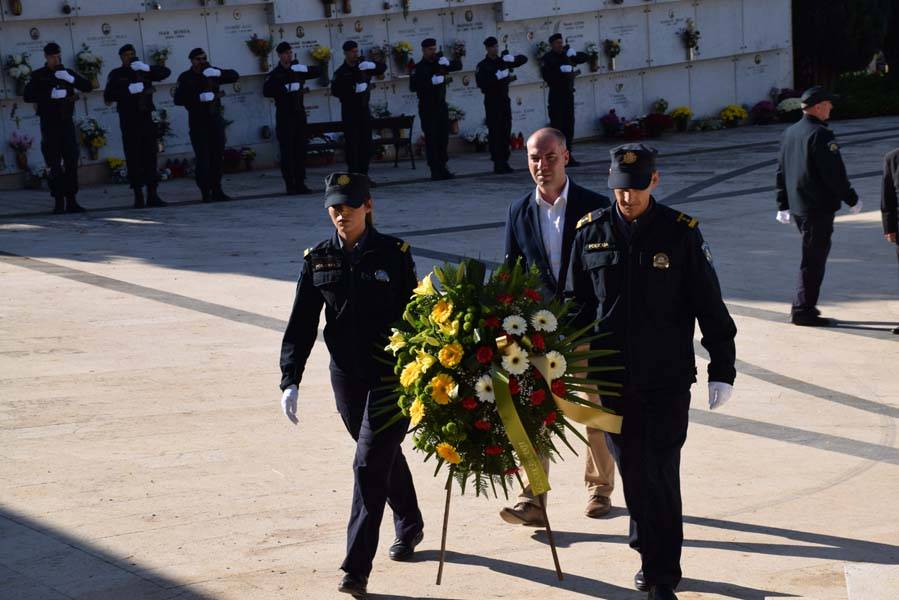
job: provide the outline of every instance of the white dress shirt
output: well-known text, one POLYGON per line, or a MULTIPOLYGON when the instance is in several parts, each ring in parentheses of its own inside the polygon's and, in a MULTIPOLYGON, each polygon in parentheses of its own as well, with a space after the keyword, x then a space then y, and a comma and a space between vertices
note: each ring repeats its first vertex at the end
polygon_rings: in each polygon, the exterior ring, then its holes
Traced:
MULTIPOLYGON (((551 204, 542 198, 539 188, 535 189, 535 199, 538 209, 541 234, 544 248, 549 259, 552 272, 558 281, 561 269, 563 252, 562 248, 566 206, 569 189, 569 181, 566 176, 566 182, 559 197, 551 204)), ((571 268, 570 263, 566 280, 565 290, 569 292, 572 288, 571 268)))

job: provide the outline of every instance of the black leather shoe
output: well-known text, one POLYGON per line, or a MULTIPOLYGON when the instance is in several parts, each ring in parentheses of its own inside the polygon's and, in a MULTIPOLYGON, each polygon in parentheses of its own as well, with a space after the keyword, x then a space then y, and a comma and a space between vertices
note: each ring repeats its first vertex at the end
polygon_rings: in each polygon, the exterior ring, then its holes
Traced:
POLYGON ((404 561, 408 560, 413 556, 415 547, 423 540, 423 531, 421 531, 409 542, 398 539, 397 538, 389 550, 389 559, 396 561, 404 561))
POLYGON ((338 589, 339 592, 350 594, 355 598, 365 598, 367 594, 367 582, 368 578, 359 576, 349 573, 345 574, 340 583, 338 589))
POLYGON ((86 209, 79 204, 77 202, 74 196, 66 196, 66 207, 65 209, 67 213, 81 213, 86 212, 86 209))
POLYGON ((899 335, 899 326, 896 327, 892 329, 892 334, 894 334, 899 335))
POLYGON ((216 202, 231 201, 234 199, 228 195, 222 190, 213 190, 212 195, 212 200, 216 202))
POLYGON ((643 592, 647 592, 650 590, 650 586, 646 582, 644 576, 642 568, 634 576, 634 582, 635 588, 639 591, 643 592))
POLYGON ((654 585, 650 590, 647 597, 647 600, 678 600, 671 586, 667 585, 654 585))
POLYGON ((302 195, 309 194, 313 192, 313 190, 305 185, 305 183, 299 183, 296 187, 294 193, 302 195))
POLYGON ((812 313, 801 313, 792 315, 791 321, 794 325, 816 327, 829 327, 834 325, 833 320, 816 315, 812 313))
POLYGON ((133 190, 134 200, 133 206, 138 209, 145 208, 146 204, 142 189, 140 188, 136 188, 133 190))

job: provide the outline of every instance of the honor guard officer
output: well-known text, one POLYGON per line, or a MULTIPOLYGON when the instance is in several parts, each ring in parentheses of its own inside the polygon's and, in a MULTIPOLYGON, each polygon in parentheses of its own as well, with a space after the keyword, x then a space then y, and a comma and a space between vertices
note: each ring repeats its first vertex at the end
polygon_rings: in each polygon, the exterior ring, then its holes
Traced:
MULTIPOLYGON (((884 169, 882 185, 881 211, 884 236, 887 242, 896 245, 897 258, 899 258, 899 240, 897 240, 897 231, 899 231, 899 219, 897 215, 899 211, 899 149, 889 152, 884 158, 884 169)), ((899 325, 891 331, 895 334, 899 334, 899 325)))
POLYGON ((453 178, 454 174, 447 169, 448 156, 447 151, 449 135, 449 125, 448 106, 446 100, 446 92, 448 73, 462 69, 462 63, 457 59, 450 59, 437 52, 437 41, 433 38, 426 38, 421 43, 423 58, 415 66, 410 76, 410 90, 417 93, 421 127, 425 137, 426 158, 431 172, 431 180, 444 180, 453 178))
POLYGON ((392 375, 390 368, 379 361, 393 362, 383 350, 392 323, 400 320, 417 282, 413 260, 407 242, 379 233, 372 225, 373 202, 369 192, 368 179, 364 174, 334 173, 326 179, 325 205, 336 230, 331 237, 306 251, 290 318, 283 337, 280 362, 281 370, 282 408, 289 419, 296 424, 298 387, 316 337, 321 310, 325 309, 324 339, 331 357, 330 376, 338 410, 349 433, 357 443, 354 464, 354 484, 352 509, 348 526, 346 556, 340 568, 345 572, 338 591, 364 597, 377 545, 385 503, 393 510, 396 539, 388 554, 392 560, 408 560, 423 537, 423 525, 411 474, 400 447, 410 421, 406 418, 378 431, 393 416, 376 411, 384 376, 392 375))
MULTIPOLYGON (((575 66, 585 63, 589 58, 587 54, 575 50, 565 45, 561 34, 555 33, 549 37, 550 50, 543 56, 541 74, 549 89, 548 98, 548 110, 550 121, 550 126, 563 132, 566 137, 568 152, 572 153, 575 120, 574 107, 574 81, 579 72, 575 66)), ((580 164, 572 156, 568 163, 568 167, 576 167, 580 164)))
POLYGON ((48 182, 54 201, 54 213, 72 212, 84 212, 84 208, 77 203, 79 145, 73 120, 74 107, 78 91, 89 92, 93 89, 89 80, 62 65, 60 45, 51 41, 43 49, 46 61, 45 66, 33 71, 24 91, 24 102, 35 103, 40 122, 42 155, 49 170, 48 182))
POLYGON ((833 321, 821 317, 817 305, 831 243, 835 213, 844 201, 851 207, 849 212, 856 214, 862 210, 862 203, 849 181, 835 136, 827 125, 834 97, 821 86, 814 86, 806 91, 801 98, 804 116, 784 132, 779 153, 776 180, 777 221, 788 224, 792 217, 802 235, 802 255, 796 295, 791 312, 791 323, 802 326, 830 326, 833 321))
POLYGON ((155 109, 153 98, 154 88, 152 84, 163 80, 170 76, 171 70, 164 66, 151 66, 137 59, 134 45, 126 44, 120 48, 119 53, 122 65, 109 73, 103 99, 107 104, 116 103, 118 112, 129 182, 134 192, 134 208, 148 206, 166 206, 157 193, 158 179, 158 128, 151 115, 155 109), (147 189, 146 201, 143 192, 144 185, 147 189))
POLYGON ((494 173, 500 174, 514 172, 508 162, 510 155, 509 147, 512 124, 512 118, 509 95, 509 84, 516 78, 510 71, 525 64, 529 59, 522 55, 514 56, 507 53, 500 55, 496 38, 492 36, 483 41, 487 56, 476 66, 476 79, 477 85, 484 95, 485 118, 488 131, 488 143, 491 159, 494 164, 494 173))
POLYGON ((622 476, 626 503, 631 517, 630 545, 641 554, 642 567, 635 577, 635 585, 653 600, 671 600, 681 576, 680 559, 683 533, 679 470, 681 449, 687 434, 691 385, 697 380, 693 343, 695 322, 699 320, 703 346, 709 351, 709 404, 712 410, 727 401, 733 392, 736 327, 724 304, 708 244, 703 239, 695 219, 657 203, 651 195, 660 178, 655 166, 655 150, 638 143, 612 149, 609 185, 616 197, 612 207, 587 214, 579 223, 572 252, 575 301, 581 306, 577 317, 584 324, 598 320, 595 333, 608 335, 596 344, 621 350, 625 370, 608 372, 604 378, 622 383, 621 396, 603 398, 603 404, 624 416, 621 434, 605 434, 622 476))
POLYGON ((268 75, 263 86, 263 96, 274 99, 276 106, 276 134, 279 142, 280 166, 285 185, 287 195, 306 194, 312 192, 305 184, 306 172, 305 163, 306 157, 307 135, 306 131, 307 121, 303 85, 306 80, 321 76, 321 68, 317 66, 307 66, 294 59, 293 50, 289 42, 280 42, 276 48, 279 59, 278 63, 268 75))
POLYGON ((357 41, 347 40, 342 46, 345 58, 344 63, 335 71, 331 86, 332 95, 341 101, 341 116, 344 127, 345 153, 348 170, 354 173, 368 174, 372 150, 372 129, 370 107, 371 78, 383 74, 387 68, 386 63, 360 59, 357 41))
POLYGON ((190 139, 195 155, 196 182, 201 192, 203 202, 231 200, 223 191, 221 184, 223 155, 226 141, 225 128, 221 98, 224 94, 219 86, 236 82, 240 78, 236 70, 214 68, 209 64, 206 52, 200 48, 194 48, 189 54, 191 68, 181 74, 178 79, 174 97, 174 105, 183 106, 188 110, 190 139))

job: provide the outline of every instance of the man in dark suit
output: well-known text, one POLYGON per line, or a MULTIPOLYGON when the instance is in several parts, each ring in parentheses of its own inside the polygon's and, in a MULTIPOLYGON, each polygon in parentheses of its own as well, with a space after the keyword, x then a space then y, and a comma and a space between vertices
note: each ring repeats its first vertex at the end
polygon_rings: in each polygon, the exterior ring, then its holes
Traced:
MULTIPOLYGON (((537 189, 511 204, 506 224, 505 261, 510 264, 520 259, 525 267, 535 266, 539 269, 543 285, 541 292, 545 298, 562 298, 573 289, 570 268, 570 256, 578 219, 593 211, 611 206, 608 198, 578 185, 569 179, 565 171, 569 158, 565 135, 557 129, 543 128, 531 135, 527 143, 528 166, 537 189)), ((611 508, 610 498, 614 485, 614 461, 607 448, 603 431, 587 427, 587 435, 590 446, 586 456, 585 482, 589 499, 585 513, 587 517, 598 518, 608 514, 611 508)), ((500 516, 508 523, 530 526, 544 526, 545 522, 537 499, 527 486, 519 497, 516 506, 502 509, 500 516)), ((544 459, 543 468, 548 469, 548 462, 544 459)))
MULTIPOLYGON (((884 169, 882 185, 882 193, 881 206, 883 229, 885 240, 896 245, 897 257, 899 257, 899 241, 897 241, 897 230, 899 230, 899 220, 897 216, 899 212, 899 148, 888 153, 884 159, 884 169)), ((891 332, 899 335, 899 327, 895 327, 891 332)))

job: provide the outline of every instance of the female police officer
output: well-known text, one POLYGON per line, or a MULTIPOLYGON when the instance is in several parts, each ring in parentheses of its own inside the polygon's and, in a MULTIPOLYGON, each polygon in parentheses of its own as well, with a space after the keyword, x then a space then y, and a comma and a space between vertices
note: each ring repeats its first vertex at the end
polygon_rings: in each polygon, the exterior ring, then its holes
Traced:
POLYGON ((390 370, 375 359, 376 348, 383 345, 390 324, 400 319, 417 281, 408 243, 382 234, 372 226, 372 203, 367 175, 351 173, 333 173, 326 180, 325 204, 335 228, 333 237, 306 251, 291 314, 283 337, 280 362, 281 370, 282 408, 289 419, 296 424, 297 388, 316 336, 321 309, 325 306, 324 338, 331 356, 330 375, 337 406, 347 429, 357 443, 354 465, 354 492, 347 536, 347 552, 341 568, 345 573, 338 590, 360 598, 365 595, 385 505, 389 503, 394 513, 396 540, 390 549, 390 559, 406 561, 422 538, 423 523, 410 471, 400 448, 409 421, 403 420, 382 431, 377 431, 390 415, 378 416, 375 403, 382 376, 390 370))

